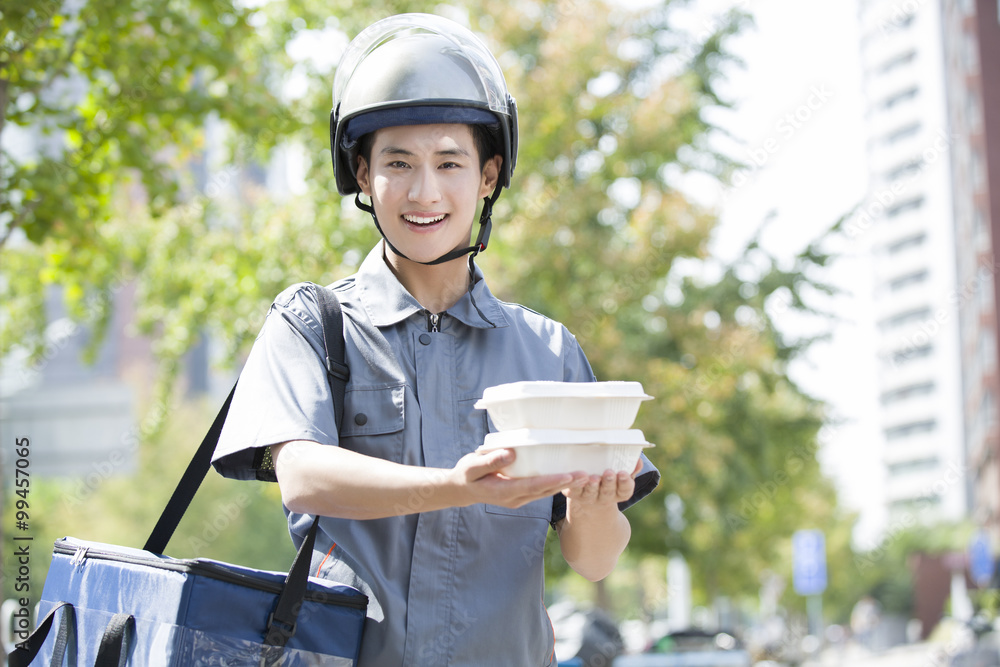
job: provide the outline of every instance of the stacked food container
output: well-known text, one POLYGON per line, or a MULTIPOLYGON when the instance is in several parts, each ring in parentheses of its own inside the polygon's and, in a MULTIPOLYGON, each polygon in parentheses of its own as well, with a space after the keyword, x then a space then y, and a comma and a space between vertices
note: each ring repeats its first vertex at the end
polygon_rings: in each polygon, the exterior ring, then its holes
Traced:
POLYGON ((486 410, 497 432, 489 433, 479 450, 512 449, 516 454, 516 461, 499 472, 512 478, 583 471, 589 474, 601 474, 607 469, 632 472, 644 447, 651 447, 641 430, 631 428, 641 402, 653 398, 645 394, 640 382, 598 382, 586 383, 539 381, 525 381, 487 388, 475 407, 486 410))

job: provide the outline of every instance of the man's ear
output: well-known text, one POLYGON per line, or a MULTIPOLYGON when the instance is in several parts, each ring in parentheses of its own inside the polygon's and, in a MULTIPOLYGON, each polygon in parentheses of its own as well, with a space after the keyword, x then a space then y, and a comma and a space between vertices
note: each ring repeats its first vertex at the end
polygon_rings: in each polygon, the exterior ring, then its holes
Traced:
POLYGON ((366 161, 362 156, 358 156, 357 161, 356 179, 363 194, 371 197, 370 176, 370 172, 366 161))
POLYGON ((498 154, 486 161, 483 168, 479 198, 483 198, 492 194, 496 187, 499 177, 500 169, 503 159, 501 155, 498 154))

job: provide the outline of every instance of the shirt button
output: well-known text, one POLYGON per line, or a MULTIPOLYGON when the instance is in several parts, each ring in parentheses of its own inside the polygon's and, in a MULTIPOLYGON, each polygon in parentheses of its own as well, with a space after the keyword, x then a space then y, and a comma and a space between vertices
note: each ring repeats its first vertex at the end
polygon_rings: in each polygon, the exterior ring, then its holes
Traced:
POLYGON ((357 413, 354 418, 355 425, 361 426, 365 425, 368 420, 367 416, 363 413, 357 413))
POLYGON ((425 346, 431 344, 431 337, 428 333, 424 333, 419 336, 419 342, 425 346))

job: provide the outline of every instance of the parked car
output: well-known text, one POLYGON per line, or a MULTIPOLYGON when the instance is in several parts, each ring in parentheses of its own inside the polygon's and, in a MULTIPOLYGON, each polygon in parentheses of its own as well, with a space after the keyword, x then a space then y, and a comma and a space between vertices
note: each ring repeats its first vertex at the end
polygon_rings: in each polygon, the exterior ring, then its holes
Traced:
POLYGON ((668 634, 656 641, 652 647, 644 653, 619 656, 612 663, 613 667, 751 667, 752 663, 750 654, 734 636, 725 632, 709 632, 697 630, 687 630, 668 634))

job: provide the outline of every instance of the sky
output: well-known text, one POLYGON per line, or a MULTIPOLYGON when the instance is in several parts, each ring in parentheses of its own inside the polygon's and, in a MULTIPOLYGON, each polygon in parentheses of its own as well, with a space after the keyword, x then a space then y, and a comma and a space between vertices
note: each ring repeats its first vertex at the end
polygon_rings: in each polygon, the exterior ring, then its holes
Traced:
MULTIPOLYGON (((718 207, 719 220, 712 246, 718 257, 733 258, 767 218, 762 244, 778 258, 791 258, 837 220, 862 202, 867 187, 866 142, 857 17, 857 0, 742 0, 699 0, 693 4, 692 28, 709 28, 718 12, 736 4, 752 14, 756 24, 730 40, 726 46, 745 61, 745 69, 733 69, 721 90, 734 105, 733 110, 714 114, 711 119, 734 136, 717 144, 748 164, 727 188, 702 184, 700 190, 705 202, 718 207)), ((861 515, 854 537, 861 547, 875 543, 886 519, 881 508, 881 438, 877 424, 877 397, 868 257, 846 241, 836 248, 845 254, 823 278, 846 292, 841 298, 814 302, 837 313, 837 322, 783 318, 777 323, 788 334, 830 329, 832 341, 816 345, 805 358, 790 369, 793 377, 808 393, 827 402, 832 420, 821 434, 820 462, 835 484, 842 504, 861 515)))

